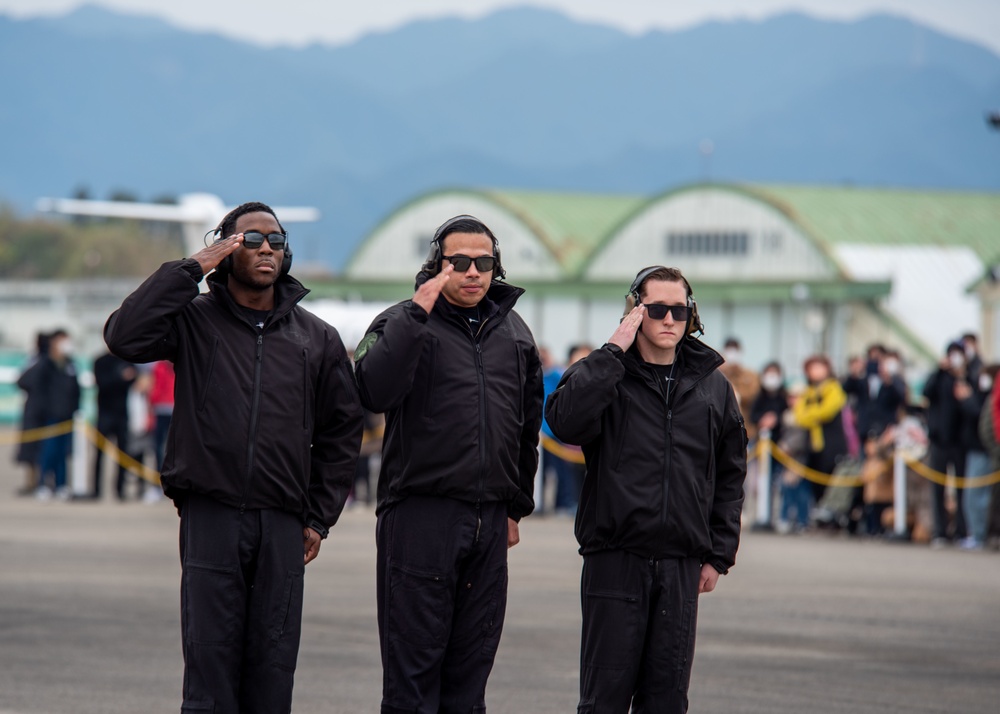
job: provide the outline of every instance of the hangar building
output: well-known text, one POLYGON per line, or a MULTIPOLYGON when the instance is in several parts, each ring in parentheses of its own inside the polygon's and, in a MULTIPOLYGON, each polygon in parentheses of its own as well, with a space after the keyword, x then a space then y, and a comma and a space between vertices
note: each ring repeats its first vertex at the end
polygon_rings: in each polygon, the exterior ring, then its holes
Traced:
MULTIPOLYGON (((914 373, 929 370, 949 341, 966 331, 981 332, 980 304, 972 287, 1000 252, 1000 194, 767 185, 700 184, 684 186, 653 197, 464 189, 440 190, 417 197, 387 216, 361 244, 346 266, 344 279, 316 290, 323 296, 384 303, 412 296, 414 275, 425 258, 435 228, 451 216, 467 212, 483 220, 497 234, 508 282, 528 289, 516 308, 531 326, 538 342, 560 357, 573 342, 604 343, 618 323, 629 284, 639 269, 656 263, 680 267, 691 282, 706 329, 704 340, 718 349, 729 335, 742 340, 746 364, 756 369, 775 357, 794 375, 805 356, 820 351, 829 354, 839 369, 874 340, 902 349, 914 373)), ((985 353, 1000 356, 1000 345, 985 344, 985 353)))

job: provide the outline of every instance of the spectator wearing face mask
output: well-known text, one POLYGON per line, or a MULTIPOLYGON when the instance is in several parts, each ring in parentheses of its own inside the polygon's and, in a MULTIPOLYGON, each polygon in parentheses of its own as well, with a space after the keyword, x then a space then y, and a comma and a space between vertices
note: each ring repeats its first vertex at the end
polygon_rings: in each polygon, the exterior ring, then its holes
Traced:
POLYGON ((857 433, 862 440, 881 435, 887 427, 897 422, 900 409, 906 404, 907 388, 902 375, 903 362, 900 353, 876 344, 869 347, 867 361, 857 358, 851 362, 848 375, 842 385, 856 416, 857 433))
MULTIPOLYGON (((948 346, 946 354, 925 384, 923 395, 927 402, 926 410, 929 442, 929 467, 943 475, 951 467, 958 478, 966 475, 966 449, 961 440, 961 418, 960 397, 970 386, 967 380, 965 348, 960 342, 953 342, 948 346)), ((953 523, 946 507, 946 488, 943 484, 931 483, 933 526, 932 545, 939 547, 948 544, 950 539, 961 540, 966 536, 966 525, 962 501, 963 494, 960 488, 955 493, 956 509, 953 523)))
POLYGON ((751 417, 751 408, 760 391, 760 379, 756 372, 744 366, 740 341, 733 337, 729 337, 724 344, 723 356, 726 362, 718 369, 729 381, 733 386, 748 433, 749 439, 753 440, 756 436, 756 428, 751 417))
MULTIPOLYGON (((63 425, 72 420, 80 404, 80 389, 75 366, 72 360, 72 343, 66 330, 58 329, 50 335, 47 352, 31 369, 38 372, 30 378, 39 391, 44 425, 55 427, 63 425)), ((68 500, 71 494, 67 484, 67 460, 72 450, 72 433, 68 429, 42 440, 39 470, 39 481, 35 496, 40 500, 49 500, 53 495, 62 500, 68 500)))
MULTIPOLYGON (((781 366, 778 362, 773 361, 764 366, 761 375, 761 390, 751 409, 751 418, 759 433, 769 432, 771 441, 780 445, 784 435, 783 423, 788 407, 788 395, 781 366)), ((811 489, 808 482, 796 474, 786 471, 779 461, 771 460, 771 482, 779 485, 780 495, 780 504, 777 528, 781 533, 800 532, 808 528, 810 507, 811 489)))

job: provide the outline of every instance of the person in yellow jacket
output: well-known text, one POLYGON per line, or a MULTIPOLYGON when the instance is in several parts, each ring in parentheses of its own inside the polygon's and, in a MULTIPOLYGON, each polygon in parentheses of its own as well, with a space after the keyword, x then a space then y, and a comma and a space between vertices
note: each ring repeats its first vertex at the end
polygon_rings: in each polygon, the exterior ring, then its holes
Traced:
MULTIPOLYGON (((815 355, 806 359, 803 368, 808 384, 793 406, 793 415, 796 423, 807 431, 807 453, 805 466, 825 474, 832 474, 838 462, 848 451, 842 413, 847 401, 846 394, 835 376, 829 359, 822 355, 815 355)), ((824 484, 812 482, 814 502, 818 503, 826 489, 824 484)))

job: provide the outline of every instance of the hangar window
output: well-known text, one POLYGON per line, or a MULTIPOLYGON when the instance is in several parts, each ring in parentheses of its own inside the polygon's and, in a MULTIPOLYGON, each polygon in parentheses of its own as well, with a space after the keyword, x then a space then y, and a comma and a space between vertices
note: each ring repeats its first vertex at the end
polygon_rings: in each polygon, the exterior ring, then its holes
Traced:
POLYGON ((698 255, 707 256, 746 255, 749 251, 749 238, 747 232, 672 232, 667 235, 667 252, 676 255, 698 255))

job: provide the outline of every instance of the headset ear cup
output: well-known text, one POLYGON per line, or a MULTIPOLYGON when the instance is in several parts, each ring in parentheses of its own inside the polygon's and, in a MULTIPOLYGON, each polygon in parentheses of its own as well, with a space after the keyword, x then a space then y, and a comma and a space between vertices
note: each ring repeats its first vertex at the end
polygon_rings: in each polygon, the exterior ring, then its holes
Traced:
POLYGON ((426 274, 430 277, 436 276, 441 271, 442 265, 442 258, 440 245, 436 239, 432 243, 426 259, 424 263, 421 267, 421 272, 426 274))
POLYGON ((696 333, 704 334, 704 327, 697 310, 697 304, 695 300, 689 296, 688 301, 690 308, 689 322, 686 333, 688 336, 693 335, 696 333))
POLYGON ((502 264, 500 251, 498 243, 494 242, 494 254, 495 262, 493 278, 499 280, 505 279, 506 274, 502 264))
POLYGON ((288 274, 292 265, 293 254, 286 237, 286 243, 280 269, 279 275, 283 276, 288 274))

